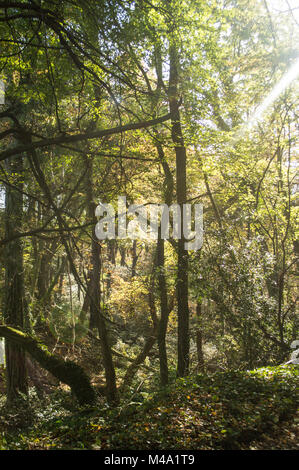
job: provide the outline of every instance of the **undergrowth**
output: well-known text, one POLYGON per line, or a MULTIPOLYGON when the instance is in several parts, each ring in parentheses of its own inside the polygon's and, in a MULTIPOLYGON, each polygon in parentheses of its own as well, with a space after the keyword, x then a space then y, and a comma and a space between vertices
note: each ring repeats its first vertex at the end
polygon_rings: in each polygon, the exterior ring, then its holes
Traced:
POLYGON ((298 378, 299 372, 297 366, 264 367, 253 371, 236 371, 218 372, 208 375, 202 374, 177 380, 163 390, 139 390, 136 394, 128 393, 118 408, 111 409, 102 400, 93 408, 78 408, 69 393, 58 391, 45 399, 40 399, 31 390, 31 396, 15 409, 6 407, 3 398, 1 404, 0 449, 135 449, 163 450, 178 449, 237 449, 278 427, 284 421, 295 415, 298 404, 298 378))

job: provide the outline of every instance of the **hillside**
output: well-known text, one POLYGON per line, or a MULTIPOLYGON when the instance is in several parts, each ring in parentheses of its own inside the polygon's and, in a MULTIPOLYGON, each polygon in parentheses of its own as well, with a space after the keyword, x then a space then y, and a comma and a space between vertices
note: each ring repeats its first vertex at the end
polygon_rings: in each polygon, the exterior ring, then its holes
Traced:
POLYGON ((27 408, 22 422, 12 424, 9 414, 6 415, 6 425, 2 422, 0 429, 2 437, 1 449, 86 449, 109 450, 113 449, 138 450, 178 449, 182 450, 263 449, 298 449, 298 414, 296 415, 299 401, 298 386, 299 371, 296 366, 265 368, 244 372, 232 371, 204 375, 178 380, 162 392, 150 395, 149 391, 140 391, 130 398, 129 394, 119 407, 109 411, 106 406, 101 409, 76 409, 70 397, 60 391, 55 401, 35 403, 31 416, 27 408), (15 427, 20 426, 16 433, 15 427))

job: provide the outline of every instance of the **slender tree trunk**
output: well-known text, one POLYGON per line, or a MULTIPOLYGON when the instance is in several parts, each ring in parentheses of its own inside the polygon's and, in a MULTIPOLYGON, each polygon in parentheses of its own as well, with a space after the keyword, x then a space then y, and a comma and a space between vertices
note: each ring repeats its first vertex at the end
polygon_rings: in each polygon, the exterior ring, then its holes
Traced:
POLYGON ((186 150, 182 133, 178 94, 178 59, 177 48, 174 42, 172 42, 169 51, 170 66, 169 77, 169 107, 171 115, 172 131, 172 139, 174 144, 176 156, 176 186, 177 202, 180 206, 181 210, 181 237, 178 241, 178 249, 177 280, 176 285, 178 309, 178 353, 177 376, 184 376, 188 374, 189 368, 189 351, 190 347, 189 340, 189 317, 188 294, 188 252, 184 249, 183 222, 183 205, 186 201, 186 150))
MULTIPOLYGON (((161 235, 161 224, 159 226, 157 245, 157 256, 156 260, 158 271, 158 280, 160 303, 160 319, 157 326, 157 337, 159 353, 160 375, 160 382, 162 386, 168 385, 168 362, 167 355, 166 338, 169 314, 168 297, 166 279, 164 269, 165 260, 164 249, 165 242, 161 235)), ((157 130, 153 129, 155 137, 154 143, 156 147, 158 156, 165 175, 163 189, 164 187, 164 200, 166 205, 170 206, 172 202, 174 185, 173 176, 166 159, 163 147, 159 139, 159 134, 157 130)), ((157 87, 152 102, 152 112, 155 111, 160 95, 163 82, 163 70, 162 65, 161 50, 160 46, 156 45, 155 52, 155 65, 157 77, 157 87)))
POLYGON ((197 352, 198 364, 198 368, 200 371, 204 371, 204 359, 202 343, 202 305, 201 301, 197 301, 196 308, 196 313, 198 325, 196 333, 196 340, 197 352))
POLYGON ((158 278, 159 291, 161 312, 160 319, 158 326, 158 331, 157 338, 159 351, 160 373, 160 381, 162 386, 168 385, 168 363, 167 359, 166 338, 167 329, 169 312, 168 309, 168 302, 166 281, 165 277, 164 268, 164 239, 161 238, 161 228, 160 226, 157 247, 157 256, 158 278))
POLYGON ((80 322, 84 322, 90 310, 91 289, 91 272, 88 273, 88 278, 86 290, 84 298, 82 307, 79 316, 80 322))
POLYGON ((112 239, 113 240, 108 240, 108 246, 109 258, 109 262, 115 266, 116 264, 116 249, 117 251, 116 241, 112 239))
POLYGON ((44 248, 44 241, 42 241, 39 246, 40 252, 40 257, 41 255, 40 261, 38 277, 37 282, 37 296, 38 300, 39 300, 43 299, 47 291, 49 280, 49 269, 50 265, 49 263, 52 257, 49 253, 47 253, 43 252, 44 248))
POLYGON ((112 279, 111 272, 111 265, 115 266, 116 264, 116 259, 115 255, 116 253, 116 249, 115 240, 112 239, 107 241, 108 258, 109 268, 107 274, 107 279, 106 283, 107 289, 107 298, 109 299, 111 292, 112 279))
POLYGON ((122 267, 126 265, 126 252, 125 248, 120 246, 119 249, 121 258, 120 263, 122 267))
MULTIPOLYGON (((7 244, 5 252, 5 289, 4 318, 7 325, 18 327, 24 327, 24 290, 23 267, 23 245, 20 237, 7 244)), ((15 401, 21 393, 26 395, 28 390, 27 379, 27 374, 25 362, 25 354, 21 346, 6 339, 5 344, 7 385, 7 400, 11 402, 15 401)), ((23 198, 21 192, 15 190, 7 185, 5 199, 5 237, 8 238, 15 235, 22 228, 23 202, 23 198)), ((19 155, 18 157, 10 160, 7 165, 7 171, 16 178, 15 184, 22 190, 22 184, 23 164, 22 159, 19 155)))
MULTIPOLYGON (((92 233, 92 250, 91 263, 92 265, 90 281, 90 329, 97 328, 101 342, 106 381, 107 399, 110 404, 118 404, 118 395, 116 383, 116 378, 113 360, 106 323, 101 311, 101 290, 100 286, 101 274, 101 246, 96 237, 94 227, 92 233)), ((85 156, 85 163, 87 166, 87 196, 88 216, 96 225, 95 210, 96 206, 94 202, 93 189, 93 174, 92 161, 91 157, 85 156)))
POLYGON ((131 278, 134 278, 136 275, 136 268, 138 259, 137 250, 137 241, 135 240, 133 240, 132 249, 132 261, 131 274, 131 278))

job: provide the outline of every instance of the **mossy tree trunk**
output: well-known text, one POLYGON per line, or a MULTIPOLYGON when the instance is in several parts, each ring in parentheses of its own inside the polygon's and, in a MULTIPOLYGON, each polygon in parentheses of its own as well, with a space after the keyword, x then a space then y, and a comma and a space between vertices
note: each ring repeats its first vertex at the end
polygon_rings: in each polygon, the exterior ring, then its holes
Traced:
POLYGON ((96 399, 95 391, 91 385, 89 378, 81 367, 71 361, 65 361, 47 350, 46 346, 37 339, 32 336, 14 328, 8 326, 0 325, 0 337, 3 337, 16 347, 21 348, 29 354, 39 363, 41 367, 45 369, 60 381, 68 385, 78 400, 80 405, 90 405, 94 403, 96 399))

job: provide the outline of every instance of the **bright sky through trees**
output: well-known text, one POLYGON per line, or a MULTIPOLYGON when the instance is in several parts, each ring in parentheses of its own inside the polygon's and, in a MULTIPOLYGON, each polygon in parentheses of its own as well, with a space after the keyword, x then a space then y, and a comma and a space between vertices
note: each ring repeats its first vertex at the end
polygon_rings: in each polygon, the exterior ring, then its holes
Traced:
POLYGON ((238 133, 237 135, 241 136, 244 130, 249 130, 253 128, 263 117, 264 112, 268 109, 271 104, 281 95, 292 82, 298 78, 299 74, 299 57, 289 70, 273 88, 270 92, 262 102, 257 108, 251 117, 249 118, 247 122, 238 133))

